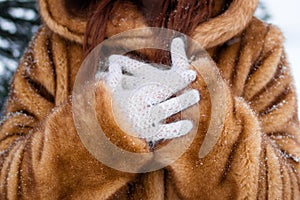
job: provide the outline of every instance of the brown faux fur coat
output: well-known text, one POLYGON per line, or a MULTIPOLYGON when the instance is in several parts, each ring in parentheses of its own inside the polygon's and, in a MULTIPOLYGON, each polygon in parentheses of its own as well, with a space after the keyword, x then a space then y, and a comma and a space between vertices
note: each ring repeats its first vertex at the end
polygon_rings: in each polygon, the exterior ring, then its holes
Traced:
MULTIPOLYGON (((81 63, 82 49, 82 40, 86 22, 84 18, 75 15, 74 8, 65 6, 72 1, 52 0, 39 0, 40 11, 45 24, 40 28, 23 57, 13 80, 10 97, 6 107, 6 116, 2 123, 0 131, 0 199, 158 199, 300 199, 300 133, 295 90, 283 47, 283 36, 277 28, 252 17, 257 4, 256 0, 235 0, 225 13, 200 25, 192 37, 207 48, 219 69, 226 87, 226 122, 219 140, 213 149, 205 158, 199 159, 198 153, 208 127, 210 112, 210 98, 203 80, 199 76, 193 86, 201 92, 199 107, 204 116, 200 118, 198 133, 191 147, 173 164, 161 170, 143 174, 133 174, 117 171, 105 166, 88 153, 77 135, 71 112, 71 101, 67 99, 71 94, 76 74, 81 63)), ((128 29, 146 26, 143 18, 133 5, 116 3, 114 9, 115 15, 111 16, 107 29, 107 37, 128 29), (113 23, 124 17, 127 24, 113 23)), ((142 141, 133 146, 130 138, 118 143, 122 148, 139 151, 149 151, 142 141)), ((97 106, 100 117, 112 111, 97 106)), ((116 130, 111 119, 111 130, 116 130)), ((106 95, 105 91, 100 90, 98 94, 106 95)), ((120 139, 124 133, 118 131, 120 139)))

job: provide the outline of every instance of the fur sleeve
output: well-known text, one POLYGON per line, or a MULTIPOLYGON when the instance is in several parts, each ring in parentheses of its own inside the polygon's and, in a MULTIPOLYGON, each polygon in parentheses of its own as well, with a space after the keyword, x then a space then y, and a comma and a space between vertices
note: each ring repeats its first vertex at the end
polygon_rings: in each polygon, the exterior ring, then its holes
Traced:
POLYGON ((259 199, 266 197, 273 199, 279 198, 296 199, 300 197, 299 172, 300 167, 299 163, 300 153, 300 131, 298 118, 296 92, 292 78, 290 68, 285 55, 283 44, 284 39, 281 32, 277 27, 270 25, 265 25, 259 22, 254 21, 250 26, 244 36, 244 41, 249 41, 244 46, 241 59, 254 60, 247 65, 240 61, 233 83, 233 89, 237 96, 241 96, 245 102, 249 105, 259 122, 260 130, 262 137, 259 165, 258 194, 259 199), (255 37, 263 37, 257 40, 255 48, 255 37))
POLYGON ((24 157, 26 146, 26 142, 30 136, 32 131, 36 127, 38 123, 42 121, 54 106, 55 85, 54 78, 53 64, 49 55, 48 54, 50 46, 49 33, 45 28, 40 28, 33 41, 29 46, 20 62, 19 66, 15 74, 12 82, 10 96, 6 106, 5 117, 1 124, 0 133, 0 150, 1 154, 0 165, 1 176, 0 181, 0 193, 1 199, 11 198, 14 199, 21 196, 23 188, 17 186, 21 183, 23 174, 21 165, 27 162, 24 157))
MULTIPOLYGON (((299 161, 300 155, 300 132, 297 114, 297 106, 295 90, 283 47, 283 36, 277 28, 271 25, 266 25, 259 21, 254 19, 245 32, 223 45, 216 54, 216 61, 227 86, 227 101, 225 125, 218 142, 210 153, 203 160, 197 157, 200 145, 202 143, 207 125, 200 122, 199 136, 193 144, 189 151, 168 168, 168 176, 171 183, 167 186, 174 189, 180 198, 203 199, 298 199, 300 195, 299 173, 300 167, 299 161)), ((209 102, 205 102, 205 88, 200 88, 202 96, 202 104, 209 105, 209 102)), ((205 113, 205 105, 200 110, 205 113)), ((209 112, 202 114, 210 116, 209 112)))
POLYGON ((40 29, 36 35, 33 42, 29 46, 20 62, 19 66, 15 74, 12 82, 10 95, 6 106, 5 117, 1 125, 0 136, 1 145, 0 146, 0 150, 4 150, 11 144, 12 144, 21 137, 22 138, 42 119, 47 115, 54 106, 55 84, 53 78, 54 77, 52 65, 50 58, 47 54, 49 50, 49 35, 45 29, 40 29))
POLYGON ((66 41, 54 34, 45 27, 39 30, 30 46, 25 53, 13 80, 10 97, 6 107, 6 115, 1 125, 0 132, 0 199, 62 199, 66 198, 91 199, 106 199, 120 191, 126 190, 126 184, 133 179, 136 175, 116 171, 105 166, 89 154, 82 144, 77 134, 72 117, 71 106, 68 97, 71 90, 70 86, 74 75, 66 66, 72 64, 66 64, 69 60, 66 56, 68 52, 64 49, 66 41))

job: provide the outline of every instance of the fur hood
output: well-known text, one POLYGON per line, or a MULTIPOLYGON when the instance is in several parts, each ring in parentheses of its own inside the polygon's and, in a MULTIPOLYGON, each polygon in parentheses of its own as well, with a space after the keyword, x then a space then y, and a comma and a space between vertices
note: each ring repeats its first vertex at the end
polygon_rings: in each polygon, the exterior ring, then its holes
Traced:
MULTIPOLYGON (((246 25, 250 22, 252 18, 258 3, 258 0, 251 0, 247 1, 241 0, 233 0, 227 10, 221 14, 203 23, 197 27, 192 36, 197 41, 204 47, 209 48, 220 44, 230 39, 245 29, 246 25)), ((39 0, 40 13, 45 24, 54 32, 72 41, 75 41, 82 44, 87 20, 87 11, 81 11, 84 6, 85 0, 78 0, 74 1, 66 0, 39 0)), ((133 4, 116 1, 113 11, 119 14, 117 15, 112 15, 109 20, 106 35, 108 37, 128 29, 139 28, 146 26, 145 20, 142 14, 138 11, 133 4), (122 15, 135 20, 127 20, 125 26, 113 23, 120 15, 122 15)), ((223 1, 221 0, 216 0, 216 3, 223 1)))

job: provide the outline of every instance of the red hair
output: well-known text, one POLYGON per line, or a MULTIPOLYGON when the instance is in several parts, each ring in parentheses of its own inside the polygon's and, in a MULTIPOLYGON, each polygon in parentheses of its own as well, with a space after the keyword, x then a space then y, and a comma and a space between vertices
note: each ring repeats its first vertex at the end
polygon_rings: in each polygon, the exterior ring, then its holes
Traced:
MULTIPOLYGON (((214 0, 163 0, 161 10, 158 14, 154 15, 153 12, 149 12, 149 8, 144 6, 143 1, 150 1, 148 0, 131 0, 142 10, 149 26, 154 27, 162 27, 175 30, 181 32, 185 34, 190 35, 199 24, 209 19, 212 15, 214 4, 214 0)), ((106 27, 113 5, 116 0, 93 0, 90 4, 89 9, 91 14, 88 18, 83 48, 84 50, 84 57, 96 46, 104 40, 106 27)), ((157 61, 158 60, 162 61, 164 59, 162 58, 159 59, 151 58, 157 61)), ((155 57, 158 57, 157 52, 155 57)), ((162 52, 158 53, 162 55, 162 52)), ((161 55, 161 57, 165 57, 161 55)))

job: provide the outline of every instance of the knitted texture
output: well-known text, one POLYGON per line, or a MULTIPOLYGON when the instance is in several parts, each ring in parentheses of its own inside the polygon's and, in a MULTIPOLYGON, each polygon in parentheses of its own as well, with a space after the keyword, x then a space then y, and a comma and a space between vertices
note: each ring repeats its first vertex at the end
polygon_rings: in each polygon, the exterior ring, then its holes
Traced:
MULTIPOLYGON (((266 24, 252 17, 256 1, 233 1, 234 5, 239 5, 225 15, 226 20, 220 16, 208 21, 215 27, 221 27, 222 38, 215 40, 216 34, 206 35, 200 24, 193 37, 201 44, 212 44, 208 50, 218 67, 225 86, 226 118, 223 130, 217 143, 206 157, 199 159, 198 154, 210 123, 211 99, 204 80, 197 73, 195 81, 191 82, 191 88, 201 92, 201 99, 196 105, 201 113, 196 136, 191 146, 177 161, 163 169, 153 172, 141 174, 124 173, 105 166, 93 157, 83 146, 76 132, 71 105, 68 98, 72 93, 75 78, 81 63, 82 47, 79 40, 80 35, 75 38, 68 26, 76 26, 76 24, 61 24, 62 28, 58 29, 48 19, 44 18, 46 24, 40 28, 23 57, 13 79, 10 97, 7 103, 5 116, 0 129, 0 199, 173 199, 299 199, 300 158, 300 136, 296 96, 290 69, 284 52, 282 32, 272 25, 266 24), (209 41, 204 42, 205 35, 209 41)), ((96 113, 100 124, 106 124, 102 128, 112 142, 119 147, 132 152, 152 152, 146 142, 142 139, 128 136, 118 125, 111 110, 113 95, 109 88, 100 86, 95 90, 96 113)), ((141 13, 130 4, 117 1, 116 5, 118 12, 111 16, 111 20, 135 16, 141 17, 141 13)), ((108 36, 140 25, 147 26, 142 19, 138 17, 120 25, 109 22, 107 29, 108 36)), ((49 11, 46 6, 41 8, 41 12, 49 11)), ((71 17, 62 15, 62 21, 71 17)), ((53 2, 51 9, 57 8, 53 2)), ((112 152, 105 152, 109 157, 112 152)))
POLYGON ((179 96, 169 99, 173 95, 184 89, 196 79, 196 72, 188 69, 189 65, 185 51, 184 42, 179 38, 175 38, 171 45, 172 67, 168 70, 164 70, 162 65, 159 69, 152 65, 129 58, 125 56, 112 55, 109 59, 109 72, 102 72, 95 75, 99 78, 103 77, 109 88, 113 93, 114 115, 121 128, 127 133, 133 133, 137 137, 145 139, 149 142, 155 143, 156 141, 175 138, 187 134, 193 127, 191 120, 182 120, 168 124, 161 123, 173 115, 178 113, 199 102, 199 92, 194 89, 186 91, 179 96), (127 74, 121 74, 124 70, 127 74))

